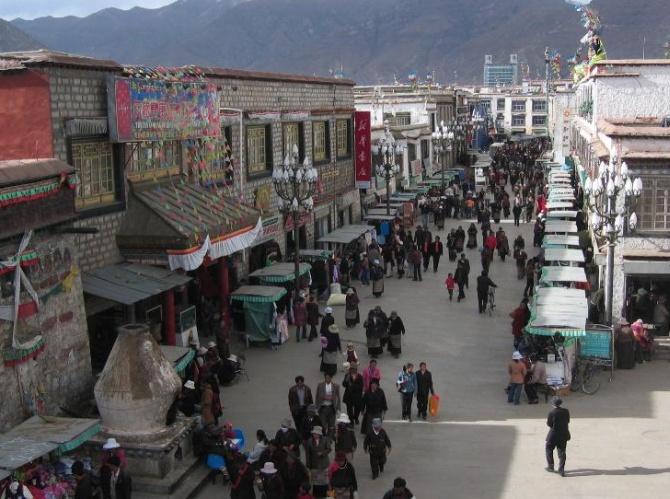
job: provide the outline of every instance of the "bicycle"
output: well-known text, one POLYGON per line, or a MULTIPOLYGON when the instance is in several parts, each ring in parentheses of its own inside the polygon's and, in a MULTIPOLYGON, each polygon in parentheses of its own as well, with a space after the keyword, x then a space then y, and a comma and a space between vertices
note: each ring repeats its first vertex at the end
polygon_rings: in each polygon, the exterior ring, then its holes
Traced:
POLYGON ((489 287, 488 293, 487 310, 489 316, 492 316, 493 311, 496 307, 495 302, 495 292, 493 287, 489 287))
POLYGON ((578 359, 573 371, 573 375, 572 382, 570 387, 571 391, 581 391, 588 395, 594 395, 599 389, 601 384, 600 379, 600 375, 604 367, 609 366, 609 361, 594 358, 578 359))

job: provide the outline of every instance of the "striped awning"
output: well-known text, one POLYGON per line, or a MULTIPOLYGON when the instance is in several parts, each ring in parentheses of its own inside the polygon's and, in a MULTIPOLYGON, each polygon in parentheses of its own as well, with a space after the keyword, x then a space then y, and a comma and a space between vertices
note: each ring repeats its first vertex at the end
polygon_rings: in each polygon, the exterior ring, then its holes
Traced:
MULTIPOLYGON (((294 263, 287 263, 277 263, 257 270, 248 275, 250 277, 254 277, 266 283, 282 283, 294 280, 295 276, 295 268, 294 263)), ((311 269, 311 265, 308 263, 299 263, 299 274, 302 276, 308 273, 311 269)))
POLYGON ((262 286, 246 285, 239 288, 232 293, 231 294, 231 299, 244 302, 265 303, 272 303, 282 298, 287 292, 286 288, 274 286, 262 286))

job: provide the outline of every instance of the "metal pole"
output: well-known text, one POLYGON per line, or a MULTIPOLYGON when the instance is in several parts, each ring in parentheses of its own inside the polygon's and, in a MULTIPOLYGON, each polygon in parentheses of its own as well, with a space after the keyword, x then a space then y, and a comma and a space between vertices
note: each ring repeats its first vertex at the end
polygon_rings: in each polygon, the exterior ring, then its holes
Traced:
POLYGON ((293 211, 294 233, 294 261, 295 283, 295 294, 296 300, 299 295, 299 290, 300 272, 299 261, 300 263, 299 254, 300 249, 299 240, 298 213, 297 209, 293 211))
POLYGON ((386 209, 387 216, 390 216, 390 177, 388 169, 385 174, 386 186, 386 191, 387 196, 386 209))
POLYGON ((612 196, 608 196, 607 205, 608 218, 607 223, 612 226, 612 230, 608 231, 607 263, 606 272, 606 292, 605 296, 606 314, 605 318, 608 325, 613 326, 613 294, 614 260, 614 250, 616 243, 616 230, 613 226, 614 222, 614 207, 615 201, 612 196))
POLYGON ((547 115, 546 117, 545 126, 547 129, 547 133, 549 130, 549 104, 550 100, 549 95, 549 91, 550 69, 550 63, 547 57, 546 64, 546 69, 545 67, 546 73, 546 109, 545 111, 547 115))
POLYGON ((442 148, 440 153, 441 173, 441 184, 442 194, 444 194, 445 186, 445 167, 444 162, 445 164, 445 159, 444 148, 442 148))

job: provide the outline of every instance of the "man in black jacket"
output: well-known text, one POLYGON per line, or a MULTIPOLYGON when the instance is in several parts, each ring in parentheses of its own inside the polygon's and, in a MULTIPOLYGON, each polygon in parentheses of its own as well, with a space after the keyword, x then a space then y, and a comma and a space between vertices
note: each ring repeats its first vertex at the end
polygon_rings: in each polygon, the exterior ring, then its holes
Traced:
POLYGON ((437 272, 439 264, 440 259, 443 254, 443 244, 440 240, 439 236, 435 236, 435 240, 431 246, 431 250, 433 261, 433 272, 437 272))
POLYGON ((94 488, 90 475, 85 471, 83 463, 80 461, 75 461, 72 466, 72 474, 76 481, 76 485, 74 499, 93 499, 95 486, 94 488))
POLYGON ((103 493, 103 499, 131 499, 131 495, 132 487, 131 478, 127 471, 123 470, 120 464, 120 460, 118 456, 111 456, 101 470, 101 485, 103 493))
POLYGON ((562 399, 555 397, 552 402, 553 408, 548 414, 547 425, 550 429, 547 435, 545 448, 546 452, 547 466, 545 469, 550 472, 554 472, 554 459, 553 452, 556 447, 558 452, 559 462, 558 472, 561 476, 565 476, 564 470, 566 458, 566 451, 567 443, 571 437, 569 430, 570 414, 568 410, 562 407, 562 399))
POLYGON ((483 270, 481 274, 477 279, 477 289, 479 309, 480 314, 485 312, 487 307, 489 287, 493 287, 496 288, 497 286, 488 276, 487 270, 483 270))
POLYGON ((434 395, 433 381, 431 372, 427 370, 426 362, 421 362, 419 366, 419 371, 416 372, 417 388, 417 404, 418 416, 425 420, 427 417, 428 395, 434 395))

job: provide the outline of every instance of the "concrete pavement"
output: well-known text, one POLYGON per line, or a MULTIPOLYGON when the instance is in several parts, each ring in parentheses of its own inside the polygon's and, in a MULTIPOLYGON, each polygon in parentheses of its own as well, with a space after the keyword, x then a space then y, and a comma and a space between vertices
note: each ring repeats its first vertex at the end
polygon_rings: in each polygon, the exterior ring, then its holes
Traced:
MULTIPOLYGON (((506 365, 512 353, 511 324, 507 314, 520 302, 524 281, 518 281, 513 259, 503 263, 496 257, 489 274, 499 287, 496 294, 497 310, 492 317, 478 314, 473 283, 464 303, 449 302, 444 285, 445 276, 456 267, 444 255, 437 275, 430 268, 421 283, 407 279, 387 278, 384 296, 373 298, 370 288, 358 285, 362 319, 373 306, 380 304, 387 314, 396 309, 408 331, 403 338, 403 354, 398 360, 385 353, 379 361, 389 406, 385 425, 394 446, 384 476, 372 482, 367 456, 362 451, 362 439, 354 459, 361 499, 380 499, 397 475, 405 477, 417 498, 565 498, 597 498, 664 497, 670 484, 670 466, 667 462, 669 438, 666 415, 670 407, 667 361, 650 362, 630 371, 617 371, 613 383, 604 382, 596 396, 572 394, 564 399, 572 415, 571 432, 565 478, 544 471, 545 420, 550 404, 508 406, 503 389, 507 383, 506 365), (426 361, 443 402, 439 416, 428 421, 400 422, 400 401, 393 382, 403 363, 426 361)), ((282 418, 288 416, 287 392, 296 374, 302 374, 313 390, 322 378, 319 369, 319 342, 295 342, 294 336, 276 352, 265 348, 252 348, 246 352, 250 379, 222 389, 224 418, 243 428, 250 443, 259 427, 273 436, 282 418)), ((335 316, 344 342, 354 340, 362 363, 368 363, 363 326, 345 330, 343 307, 336 307, 335 316)), ((502 223, 511 243, 520 231, 526 238, 528 256, 533 256, 531 224, 516 228, 510 222, 502 223)), ((481 270, 479 251, 465 250, 471 264, 471 284, 481 270)), ((228 497, 229 491, 219 485, 206 487, 198 497, 228 497)), ((447 230, 460 224, 467 230, 468 222, 448 220, 444 231, 433 231, 446 243, 447 230)))

